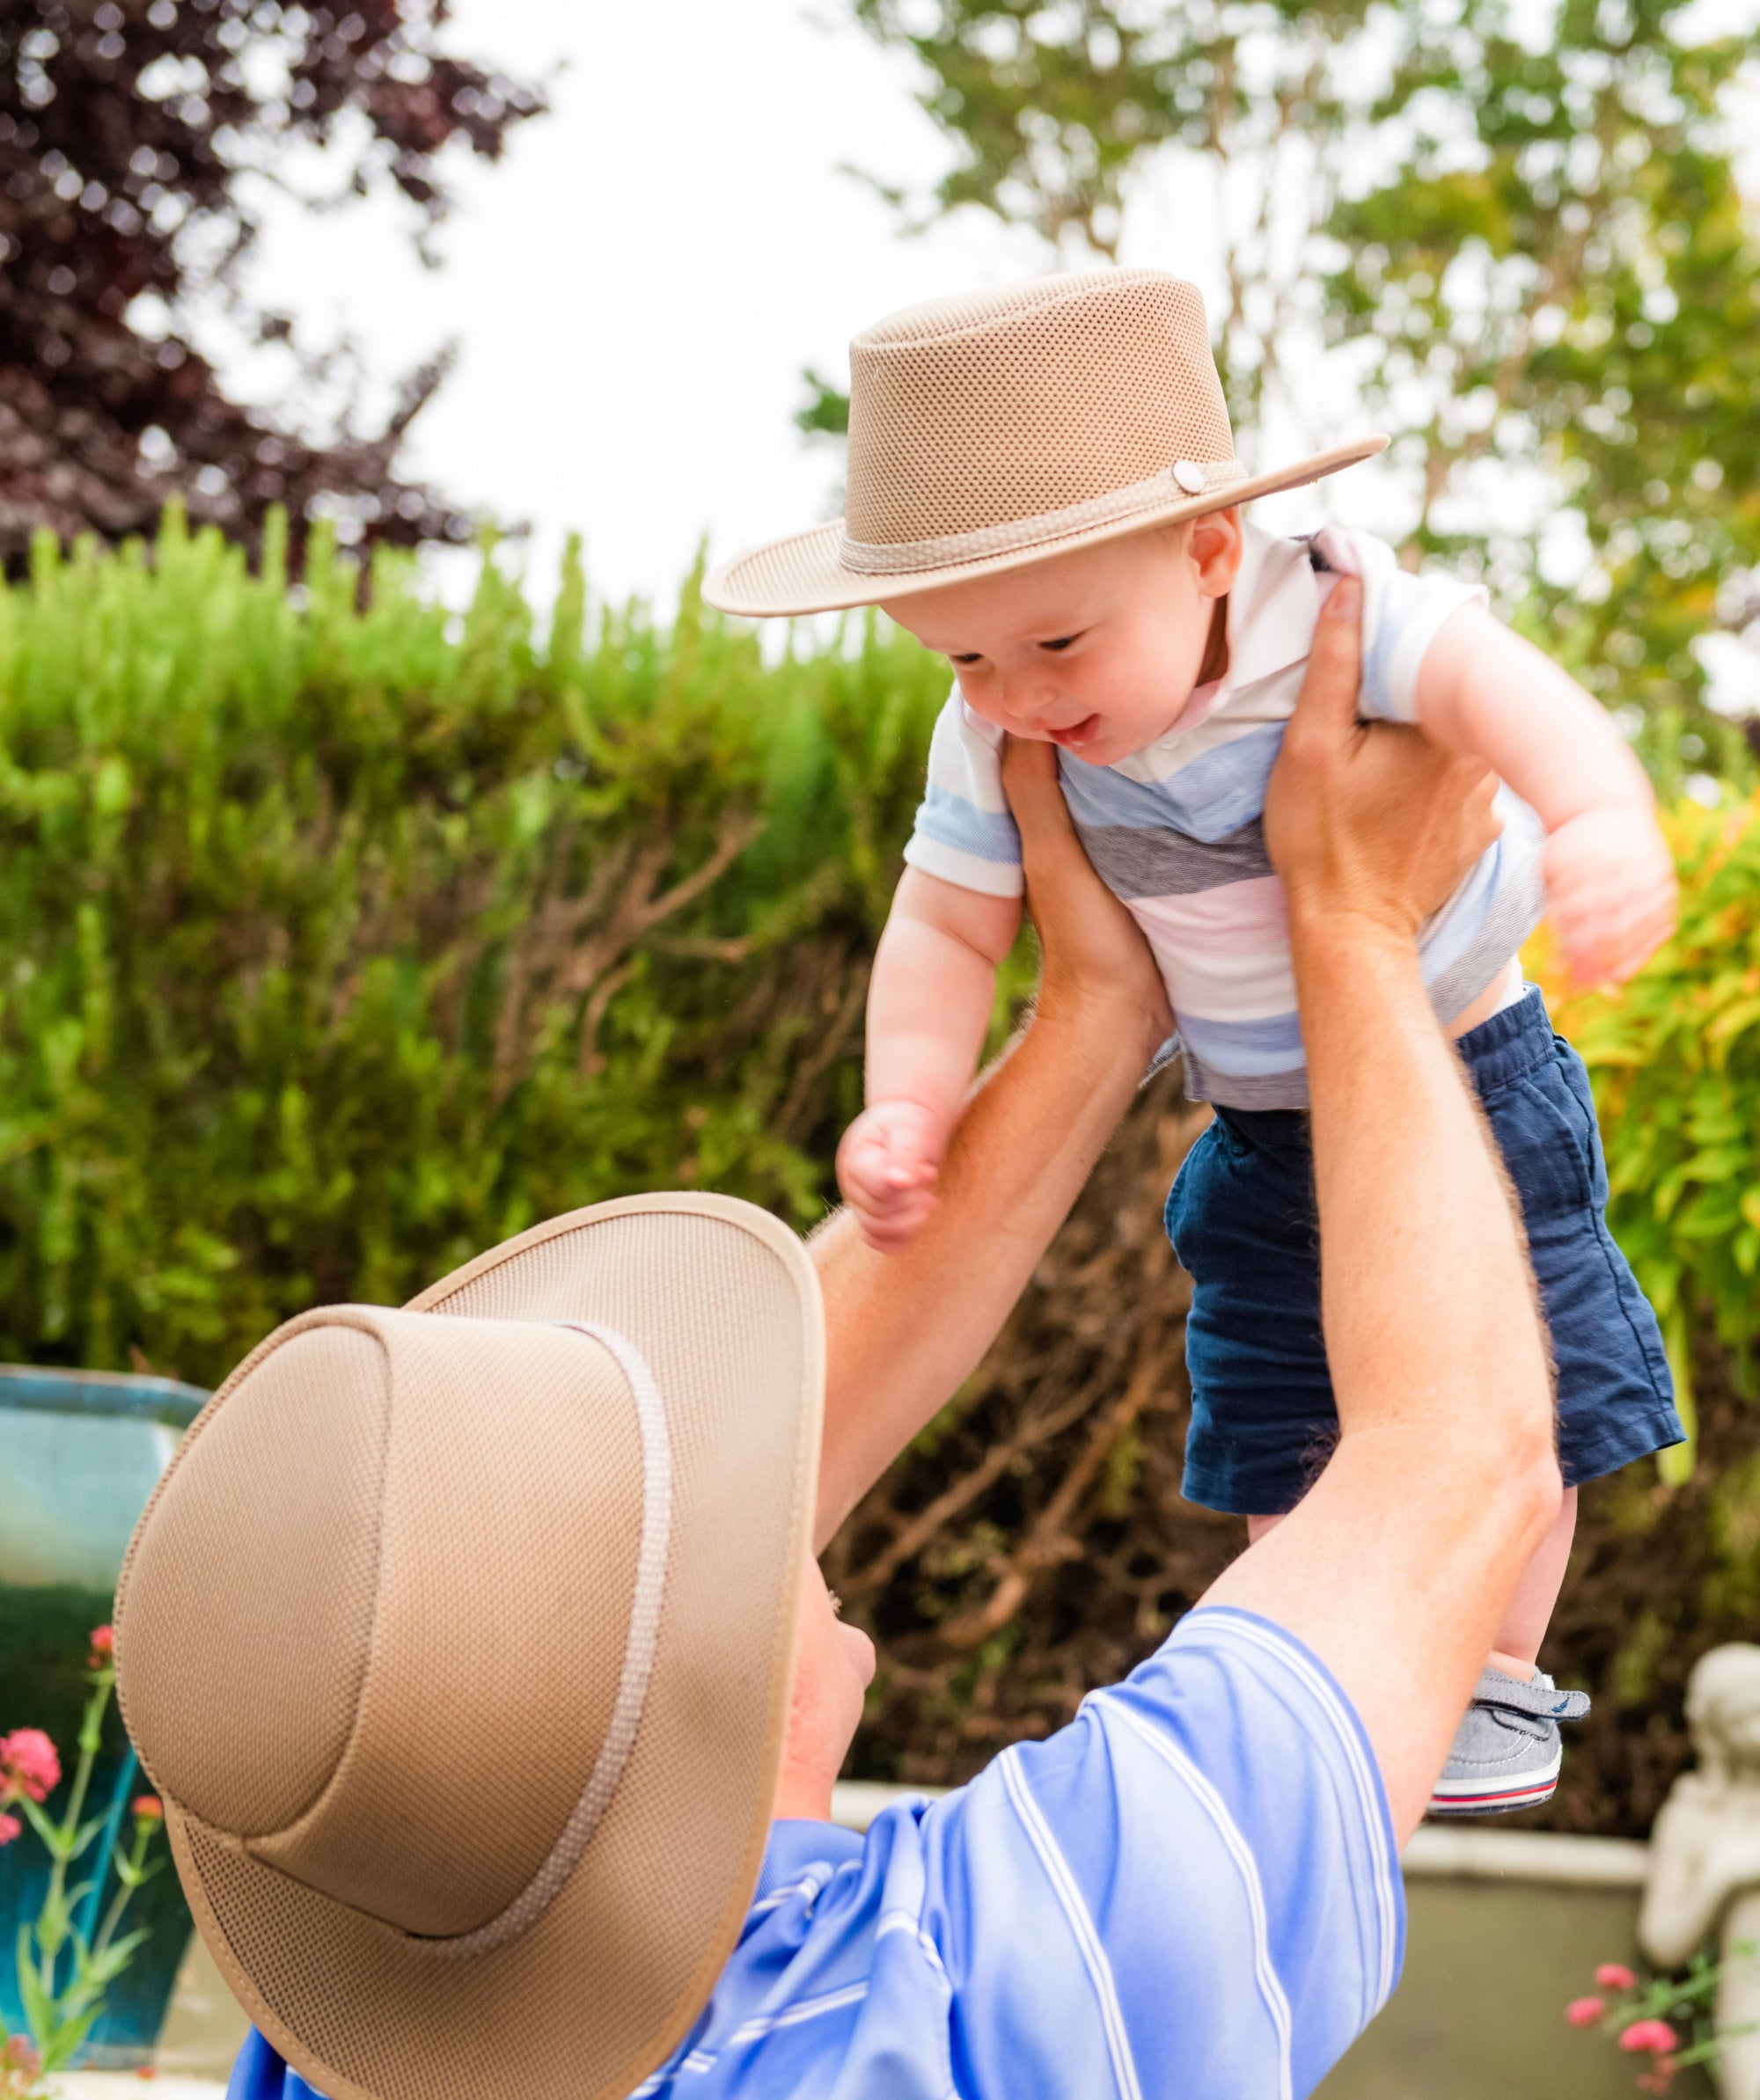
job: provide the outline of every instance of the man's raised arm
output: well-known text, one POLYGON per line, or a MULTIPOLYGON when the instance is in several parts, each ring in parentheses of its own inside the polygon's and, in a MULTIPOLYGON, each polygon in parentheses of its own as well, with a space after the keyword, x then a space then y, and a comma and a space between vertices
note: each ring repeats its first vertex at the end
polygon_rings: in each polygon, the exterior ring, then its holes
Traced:
POLYGON ((1132 918, 1092 872, 1066 813, 1050 745, 1015 744, 1008 750, 1004 779, 1022 833, 1029 903, 1042 948, 1043 973, 1034 1015, 1024 1034, 986 1077, 961 1121, 940 1179, 936 1211, 901 1252, 884 1255, 865 1246, 848 1212, 838 1213, 810 1243, 825 1298, 828 1375, 816 1543, 825 1544, 868 1488, 971 1373, 1018 1298, 1172 1024, 1159 974, 1132 918))
POLYGON ((1331 1669, 1355 1705, 1376 1752, 1400 1840, 1417 1826, 1518 1574, 1553 1519, 1560 1490, 1547 1351, 1515 1210, 1463 1072, 1430 1010, 1416 958, 1417 926, 1453 885, 1466 788, 1462 768, 1407 731, 1357 725, 1357 587, 1341 583, 1323 614, 1308 677, 1266 799, 1267 845, 1285 884, 1310 1089, 1321 1245, 1324 1321, 1341 1436, 1321 1478, 1290 1517, 1227 1570, 1206 1599, 1255 1610, 1302 1638, 1331 1669))

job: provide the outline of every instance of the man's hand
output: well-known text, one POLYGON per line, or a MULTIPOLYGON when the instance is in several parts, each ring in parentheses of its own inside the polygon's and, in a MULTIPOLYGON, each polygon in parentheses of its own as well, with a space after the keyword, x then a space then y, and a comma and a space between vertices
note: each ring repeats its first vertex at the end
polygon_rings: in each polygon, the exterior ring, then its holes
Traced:
POLYGON ((1067 1009, 1112 1008, 1125 1040, 1140 1041, 1145 1068, 1173 1028, 1172 1017, 1161 973, 1133 918, 1093 870, 1075 833, 1059 781, 1054 748, 1046 743, 1009 738, 1003 758, 1003 783, 1021 837, 1029 908, 1041 950, 1042 968, 1038 1005, 1042 1014, 1067 1009))
POLYGON ((1440 909, 1501 829, 1492 809, 1497 780, 1479 762, 1448 754, 1412 728, 1359 722, 1356 711, 1360 677, 1360 584, 1347 575, 1338 579, 1320 616, 1302 693, 1268 785, 1265 814, 1266 849, 1285 885, 1294 933, 1302 917, 1349 915, 1409 942, 1428 915, 1440 909))

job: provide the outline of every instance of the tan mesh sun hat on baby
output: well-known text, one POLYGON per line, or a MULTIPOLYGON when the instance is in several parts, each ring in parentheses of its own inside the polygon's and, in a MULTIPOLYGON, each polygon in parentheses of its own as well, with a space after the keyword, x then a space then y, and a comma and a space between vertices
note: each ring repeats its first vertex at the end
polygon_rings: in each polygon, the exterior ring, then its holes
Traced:
POLYGON ((748 617, 796 614, 857 606, 935 589, 1313 481, 1382 450, 1388 439, 1375 435, 1272 472, 1250 477, 1235 459, 1232 435, 1197 288, 1162 271, 1116 269, 1049 276, 906 309, 853 339, 846 516, 740 556, 712 570, 702 593, 711 605, 748 617))
POLYGON ((563 1216, 484 1255, 400 1309, 333 1306, 282 1326, 239 1366, 196 1420, 138 1526, 117 1593, 117 1677, 125 1722, 164 1803, 178 1870, 199 1927, 235 1994, 275 2046, 329 2100, 620 2100, 670 2052, 707 1999, 744 1921, 766 1840, 788 1707, 799 1584, 810 1549, 823 1385, 821 1311, 815 1274, 796 1237, 763 1212, 728 1198, 642 1196, 563 1216))

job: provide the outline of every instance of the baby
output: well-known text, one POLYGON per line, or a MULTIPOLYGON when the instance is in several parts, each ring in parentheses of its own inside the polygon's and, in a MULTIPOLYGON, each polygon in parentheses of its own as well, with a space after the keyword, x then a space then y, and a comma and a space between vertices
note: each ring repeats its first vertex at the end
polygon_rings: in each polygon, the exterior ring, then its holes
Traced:
POLYGON ((1137 918, 1164 973, 1187 1094, 1216 1108, 1170 1192, 1165 1222, 1194 1286, 1186 1342, 1193 1397, 1183 1488, 1190 1499, 1245 1517, 1256 1537, 1300 1500, 1337 1430, 1324 1341, 1304 1066, 1281 893, 1263 845, 1264 789, 1301 684, 1318 611, 1341 574, 1361 579, 1364 716, 1408 723, 1499 773, 1503 833, 1422 933, 1421 963, 1436 1014, 1456 1039, 1521 1201, 1557 1360, 1566 1511, 1522 1578, 1431 1805, 1445 1815, 1529 1808, 1551 1794, 1561 1762, 1558 1723, 1588 1709, 1536 1668, 1572 1542, 1576 1485, 1682 1438, 1657 1324, 1602 1218, 1607 1185, 1587 1077, 1514 960, 1544 907, 1576 976, 1590 982, 1629 977, 1673 929, 1675 878, 1645 778, 1605 712, 1550 660, 1494 619, 1479 589, 1401 569, 1385 544, 1338 529, 1287 540, 1243 520, 1249 498, 1315 479, 1382 449, 1377 437, 1250 479, 1237 465, 1197 292, 1162 274, 1133 269, 1063 276, 906 311, 854 342, 847 519, 729 563, 705 592, 726 610, 766 614, 875 603, 954 666, 955 687, 933 735, 928 782, 869 986, 866 1107, 839 1148, 839 1181, 872 1245, 895 1249, 920 1226, 975 1071, 1021 909, 1020 847, 1000 781, 1004 735, 1055 743, 1066 799, 1093 866, 1137 918))

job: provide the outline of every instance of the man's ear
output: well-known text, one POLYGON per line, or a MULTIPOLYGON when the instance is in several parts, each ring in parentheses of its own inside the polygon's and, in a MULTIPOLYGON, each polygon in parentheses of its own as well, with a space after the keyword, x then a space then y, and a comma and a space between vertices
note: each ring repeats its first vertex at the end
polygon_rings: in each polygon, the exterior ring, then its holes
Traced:
POLYGON ((1244 546, 1239 506, 1233 506, 1199 516, 1192 524, 1188 552, 1197 571, 1199 591, 1205 596, 1221 598, 1231 589, 1241 564, 1244 546))

